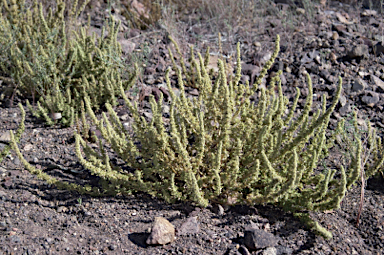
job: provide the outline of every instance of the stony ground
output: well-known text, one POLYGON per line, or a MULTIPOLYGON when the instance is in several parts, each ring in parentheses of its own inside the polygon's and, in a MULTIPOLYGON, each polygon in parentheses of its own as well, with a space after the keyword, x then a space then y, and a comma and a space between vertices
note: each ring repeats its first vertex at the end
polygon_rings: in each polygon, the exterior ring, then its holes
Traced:
MULTIPOLYGON (((384 254, 384 179, 381 174, 367 181, 364 204, 360 224, 356 226, 361 183, 354 186, 347 194, 339 210, 312 214, 322 225, 333 233, 333 239, 327 240, 309 231, 297 218, 271 205, 222 207, 214 204, 202 209, 187 203, 169 204, 144 194, 135 194, 129 197, 114 197, 94 198, 56 189, 32 176, 22 166, 19 160, 12 151, 0 165, 0 254, 354 254, 384 254), (176 239, 167 245, 148 245, 146 242, 156 217, 165 217, 176 229, 176 239), (260 249, 252 250, 251 246, 256 244, 243 236, 260 235, 262 241, 256 242, 260 249)), ((297 86, 302 90, 301 107, 307 92, 304 74, 308 72, 312 77, 314 90, 314 108, 319 107, 321 97, 324 93, 330 100, 335 90, 338 75, 343 78, 343 90, 341 100, 331 120, 333 126, 343 117, 348 117, 354 109, 358 112, 358 120, 361 125, 368 118, 379 133, 383 130, 384 80, 383 36, 384 32, 383 15, 378 8, 360 3, 342 3, 338 1, 320 1, 324 4, 309 4, 305 1, 280 1, 260 1, 257 6, 211 6, 209 11, 192 6, 178 10, 163 8, 163 18, 145 31, 130 27, 123 15, 123 6, 92 2, 92 8, 86 9, 92 13, 91 24, 95 32, 99 32, 103 15, 109 11, 122 22, 120 39, 127 61, 138 60, 143 71, 136 86, 131 92, 131 97, 141 101, 145 113, 148 95, 157 93, 164 82, 163 74, 171 64, 167 50, 170 45, 168 34, 175 38, 186 57, 190 45, 194 45, 196 50, 203 52, 210 45, 213 61, 218 54, 217 33, 221 33, 223 53, 226 57, 234 56, 236 43, 241 42, 243 79, 253 81, 273 49, 276 34, 281 36, 281 52, 269 75, 279 70, 283 71, 282 77, 284 93, 289 97, 293 97, 297 86)), ((32 165, 60 178, 77 182, 91 182, 95 179, 78 163, 74 150, 73 128, 47 127, 27 111, 26 128, 19 146, 24 156, 32 165)), ((19 108, 9 107, 9 103, 3 103, 0 109, 0 149, 7 143, 6 130, 15 130, 20 122, 19 108)), ((117 110, 122 121, 126 121, 126 109, 120 105, 117 110)), ((192 96, 199 92, 187 87, 186 92, 192 96)), ((144 8, 135 2, 136 9, 144 8)), ((238 1, 245 5, 250 1, 238 1)))

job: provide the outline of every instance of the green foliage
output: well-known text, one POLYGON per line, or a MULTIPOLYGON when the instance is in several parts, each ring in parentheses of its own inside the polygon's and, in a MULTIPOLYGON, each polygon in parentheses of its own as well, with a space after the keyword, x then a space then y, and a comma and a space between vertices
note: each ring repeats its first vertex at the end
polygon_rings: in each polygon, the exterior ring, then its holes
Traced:
MULTIPOLYGON (((72 34, 68 31, 64 17, 65 5, 63 1, 57 0, 55 9, 50 9, 48 14, 44 14, 43 6, 35 1, 30 8, 22 1, 11 0, 9 4, 3 0, 3 5, 6 15, 0 15, 0 42, 3 46, 0 55, 3 60, 0 65, 0 70, 6 77, 2 77, 6 82, 13 84, 18 93, 33 99, 38 99, 36 111, 32 109, 28 101, 27 104, 35 116, 44 118, 48 125, 56 123, 52 117, 54 113, 60 113, 62 117, 59 121, 64 125, 72 125, 76 115, 81 112, 80 106, 84 97, 89 97, 92 105, 96 110, 104 103, 115 104, 119 89, 117 85, 122 76, 125 66, 121 59, 121 47, 117 40, 117 35, 119 28, 119 23, 115 24, 114 20, 110 19, 107 28, 107 35, 104 27, 101 37, 97 38, 95 33, 88 35, 89 26, 74 30, 72 34)), ((79 9, 75 0, 68 15, 69 23, 73 23, 73 19, 78 17, 81 11, 89 1, 85 1, 79 9)), ((135 74, 122 82, 125 88, 134 80, 135 74)))
MULTIPOLYGON (((14 138, 14 143, 16 144, 18 143, 20 139, 22 134, 24 133, 25 127, 24 123, 25 121, 25 112, 21 104, 19 103, 18 105, 20 109, 21 113, 21 120, 15 135, 14 138)), ((3 160, 5 156, 6 157, 8 154, 11 148, 9 145, 6 145, 0 152, 0 164, 3 160)))
POLYGON ((337 136, 337 140, 341 151, 345 152, 344 160, 350 162, 352 159, 348 149, 349 148, 357 146, 359 141, 355 141, 354 137, 361 137, 362 145, 365 149, 362 154, 361 158, 360 163, 364 172, 364 178, 369 178, 382 170, 382 166, 384 162, 383 151, 383 147, 381 138, 376 134, 376 129, 372 128, 371 124, 367 119, 363 127, 358 127, 357 117, 357 113, 355 110, 348 119, 348 121, 344 127, 345 129, 337 136))
MULTIPOLYGON (((179 97, 172 90, 168 70, 165 77, 170 95, 169 122, 163 120, 163 97, 157 101, 151 96, 150 101, 153 117, 149 122, 140 116, 137 103, 133 103, 126 97, 123 82, 118 80, 117 85, 134 120, 131 132, 127 131, 110 104, 106 103, 108 114, 104 113, 102 119, 96 119, 90 98, 85 97, 85 106, 87 113, 102 135, 102 140, 93 134, 92 138, 98 145, 98 150, 90 146, 80 135, 76 134, 76 153, 81 163, 94 174, 101 178, 102 189, 61 181, 33 167, 23 158, 11 132, 11 145, 28 171, 58 188, 78 191, 82 194, 101 195, 129 194, 138 190, 169 201, 185 200, 194 202, 200 206, 207 206, 211 201, 226 204, 242 203, 255 204, 272 203, 294 213, 315 231, 328 238, 332 237, 331 233, 311 219, 307 211, 322 211, 338 208, 347 191, 359 178, 362 168, 363 145, 356 125, 346 126, 344 121, 340 121, 336 130, 328 134, 327 129, 330 117, 340 97, 342 82, 340 77, 335 97, 328 107, 324 96, 322 109, 312 114, 312 81, 307 75, 309 93, 302 112, 295 114, 300 93, 299 89, 292 104, 283 94, 279 74, 272 79, 267 89, 258 88, 277 55, 279 48, 279 37, 277 37, 276 48, 271 58, 263 68, 255 84, 241 84, 240 44, 237 48, 237 63, 235 75, 231 74, 223 61, 218 59, 219 73, 208 74, 209 52, 204 58, 198 53, 196 59, 192 53, 189 64, 181 64, 183 70, 177 69, 179 91, 179 97), (341 135, 349 138, 345 164, 337 167, 325 160, 336 141, 341 135), (199 96, 190 101, 184 93, 184 81, 191 82, 199 91, 199 96), (112 163, 105 147, 106 143, 133 172, 112 163), (254 94, 259 95, 254 103, 249 99, 254 94), (347 129, 354 135, 344 135, 347 129), (323 162, 323 167, 318 167, 319 162, 323 162)), ((381 151, 372 159, 378 161, 369 170, 370 176, 382 165, 381 151)), ((380 141, 372 131, 368 137, 371 144, 381 147, 380 141)), ((90 128, 83 122, 84 134, 90 128)), ((85 116, 81 115, 82 121, 85 122, 85 116)))
POLYGON ((181 62, 182 69, 177 69, 180 96, 176 96, 171 87, 168 70, 165 77, 171 97, 169 125, 163 121, 162 112, 163 97, 156 102, 154 98, 149 98, 153 116, 149 123, 139 115, 137 105, 130 102, 125 95, 123 86, 120 91, 134 120, 133 134, 126 131, 110 105, 106 104, 109 116, 103 112, 103 119, 98 120, 92 110, 90 101, 86 99, 86 109, 93 122, 101 132, 104 140, 98 140, 100 151, 93 150, 79 135, 76 135, 76 152, 82 164, 93 173, 108 181, 115 192, 128 193, 135 191, 142 191, 164 199, 169 202, 180 200, 190 200, 201 206, 207 206, 209 202, 232 203, 276 203, 287 211, 296 212, 311 228, 327 237, 333 236, 302 211, 322 211, 338 208, 347 190, 359 178, 361 167, 362 144, 357 132, 353 133, 351 147, 347 148, 349 152, 350 165, 326 165, 318 167, 319 162, 324 162, 337 137, 345 128, 345 122, 341 121, 333 134, 327 138, 327 130, 330 117, 340 97, 342 82, 340 77, 334 99, 328 108, 324 96, 322 109, 310 115, 313 98, 311 78, 307 75, 309 93, 303 110, 299 114, 295 114, 300 93, 298 89, 295 99, 288 112, 289 100, 283 96, 279 74, 273 78, 267 89, 258 87, 277 56, 279 48, 279 36, 272 58, 267 62, 253 85, 241 84, 240 46, 237 47, 237 63, 235 75, 227 75, 224 61, 218 60, 219 74, 209 76, 207 68, 209 53, 203 58, 199 53, 197 60, 192 53, 189 66, 181 62), (103 141, 131 168, 136 169, 134 173, 125 171, 110 162, 108 154, 104 148, 103 141), (193 86, 199 89, 199 96, 191 101, 184 93, 184 81, 194 82, 193 86), (255 103, 251 102, 250 96, 256 94, 260 95, 255 103), (82 156, 81 146, 87 159, 82 156))

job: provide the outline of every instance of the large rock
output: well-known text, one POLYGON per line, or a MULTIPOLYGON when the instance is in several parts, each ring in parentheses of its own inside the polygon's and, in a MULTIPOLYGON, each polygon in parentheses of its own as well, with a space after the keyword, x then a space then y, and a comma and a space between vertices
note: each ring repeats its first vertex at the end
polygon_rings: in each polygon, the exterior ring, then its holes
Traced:
POLYGON ((378 77, 372 74, 369 76, 371 76, 371 80, 373 81, 375 85, 381 89, 381 91, 384 91, 384 81, 383 81, 378 77))
POLYGON ((151 230, 150 236, 147 238, 146 243, 150 245, 161 245, 169 243, 174 241, 175 239, 175 229, 173 225, 166 219, 162 217, 156 217, 154 221, 153 226, 151 230))
POLYGON ((353 47, 352 48, 347 54, 347 58, 348 56, 350 59, 366 57, 370 54, 369 53, 368 46, 363 44, 361 44, 353 47))
POLYGON ((7 143, 11 142, 10 141, 10 131, 8 130, 6 131, 0 135, 0 142, 7 143))
POLYGON ((362 79, 361 78, 357 78, 352 85, 352 92, 360 92, 364 90, 367 86, 366 82, 362 79))
POLYGON ((380 101, 380 99, 379 94, 375 92, 370 91, 368 92, 362 97, 362 101, 370 107, 372 107, 380 101))
POLYGON ((277 239, 274 235, 263 230, 252 228, 249 229, 244 232, 244 243, 247 248, 251 250, 255 250, 262 249, 268 247, 273 247, 277 245, 277 239))
POLYGON ((275 247, 269 247, 265 249, 262 253, 262 255, 277 255, 277 251, 275 247))
POLYGON ((178 229, 178 235, 182 235, 195 234, 199 232, 200 230, 199 222, 198 221, 196 216, 192 217, 189 217, 178 229))

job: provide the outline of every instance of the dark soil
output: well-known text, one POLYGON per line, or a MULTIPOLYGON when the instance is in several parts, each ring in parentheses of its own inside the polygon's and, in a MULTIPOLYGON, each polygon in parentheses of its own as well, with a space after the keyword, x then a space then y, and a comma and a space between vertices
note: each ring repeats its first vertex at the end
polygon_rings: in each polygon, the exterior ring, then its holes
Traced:
MULTIPOLYGON (((189 203, 168 204, 145 194, 135 194, 131 196, 94 198, 73 192, 59 190, 39 180, 25 169, 12 151, 0 165, 0 254, 365 254, 384 254, 384 180, 381 174, 367 181, 364 203, 360 224, 356 226, 360 197, 361 183, 357 183, 347 194, 338 210, 310 214, 332 233, 334 238, 327 240, 312 232, 296 218, 273 205, 235 206, 221 208, 213 204, 205 208, 198 208, 189 203), (153 246, 145 244, 155 217, 164 217, 176 227, 176 240, 166 245, 153 246), (252 251, 244 245, 244 231, 250 227, 257 228, 273 234, 277 241, 275 247, 252 251), (189 232, 181 226, 190 217, 197 217, 198 230, 189 232)), ((222 32, 223 55, 234 56, 237 41, 242 45, 243 79, 255 80, 265 58, 273 49, 276 34, 281 36, 281 52, 269 75, 283 69, 283 90, 288 97, 293 97, 297 86, 302 90, 301 105, 305 102, 306 91, 305 72, 309 73, 313 81, 315 108, 320 106, 321 95, 326 94, 330 102, 335 89, 338 75, 343 78, 343 93, 336 112, 332 115, 331 126, 352 113, 353 109, 357 110, 360 124, 368 117, 380 134, 384 126, 383 118, 384 97, 383 16, 378 9, 367 9, 361 4, 347 4, 329 0, 326 5, 313 4, 309 7, 293 1, 275 1, 275 3, 261 4, 259 10, 263 15, 250 20, 234 19, 224 21, 225 16, 205 17, 198 8, 186 10, 176 14, 172 21, 165 18, 145 31, 130 29, 116 7, 113 11, 123 24, 120 40, 128 61, 139 60, 144 71, 131 94, 145 106, 148 93, 156 93, 156 87, 164 83, 163 73, 171 64, 167 50, 171 45, 167 38, 170 34, 177 40, 186 58, 191 44, 202 54, 209 45, 212 53, 218 53, 217 33, 222 32)), ((49 127, 35 118, 27 110, 26 130, 21 139, 19 146, 25 158, 34 166, 53 176, 79 183, 94 182, 95 178, 79 164, 74 151, 73 128, 49 127)), ((20 110, 5 103, 0 108, 0 136, 7 130, 15 130, 20 122, 20 110)), ((95 32, 107 5, 96 5, 92 9, 92 23, 95 32)), ((122 118, 125 114, 123 106, 119 106, 117 110, 122 118)), ((193 88, 186 87, 187 93, 194 94, 193 88)), ((6 144, 3 140, 0 144, 0 149, 6 144)), ((23 100, 15 97, 16 103, 23 100)))

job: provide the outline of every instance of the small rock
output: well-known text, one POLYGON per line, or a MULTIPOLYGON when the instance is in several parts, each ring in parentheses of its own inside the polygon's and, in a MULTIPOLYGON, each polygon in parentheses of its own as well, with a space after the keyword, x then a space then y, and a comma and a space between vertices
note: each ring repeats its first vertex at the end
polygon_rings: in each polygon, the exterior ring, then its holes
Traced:
POLYGON ((197 221, 197 217, 189 217, 178 229, 178 235, 181 235, 194 234, 198 233, 200 230, 199 222, 197 221))
POLYGON ((339 39, 339 35, 335 30, 332 34, 332 39, 334 40, 338 40, 339 39))
POLYGON ((124 54, 128 54, 132 53, 136 46, 136 44, 130 41, 126 40, 121 40, 120 43, 122 51, 124 54))
POLYGON ((3 143, 0 143, 0 151, 4 150, 7 145, 3 143))
POLYGON ((109 249, 109 250, 113 251, 117 249, 117 245, 113 244, 112 244, 108 247, 109 249))
POLYGON ((189 217, 193 217, 198 216, 201 212, 201 208, 197 207, 195 207, 195 208, 189 215, 189 217))
POLYGON ((238 252, 239 252, 243 255, 251 255, 251 254, 248 250, 244 245, 241 245, 238 250, 238 252))
POLYGON ((331 52, 329 57, 332 62, 336 62, 337 61, 337 57, 335 53, 331 52))
POLYGON ((249 255, 249 251, 248 254, 246 253, 242 253, 239 251, 239 247, 238 243, 237 245, 233 245, 233 243, 227 250, 225 254, 227 255, 249 255))
POLYGON ((199 91, 197 89, 193 89, 187 93, 191 94, 189 95, 195 96, 199 96, 199 91))
POLYGON ((346 97, 343 95, 341 95, 339 100, 340 104, 342 107, 346 105, 347 101, 346 97))
POLYGON ((217 215, 222 216, 224 215, 225 211, 222 205, 218 204, 214 204, 212 207, 212 212, 216 213, 217 215))
POLYGON ((297 8, 296 11, 301 14, 304 15, 305 13, 305 9, 301 8, 297 8))
MULTIPOLYGON (((381 42, 384 41, 384 36, 383 35, 375 34, 377 35, 373 35, 373 40, 381 42)), ((374 46, 372 45, 372 41, 371 43, 370 41, 371 45, 369 43, 366 45, 370 46, 374 46)), ((380 25, 378 24, 377 24, 378 26, 380 25)))
POLYGON ((162 94, 162 93, 159 88, 155 87, 153 87, 152 90, 152 94, 154 97, 156 101, 157 102, 160 98, 162 94))
POLYGON ((152 120, 153 116, 154 115, 150 112, 146 112, 148 111, 144 112, 143 113, 144 117, 148 120, 152 120))
POLYGON ((375 10, 371 10, 367 9, 369 10, 365 10, 360 14, 363 16, 375 16, 377 15, 377 11, 375 10))
POLYGON ((369 73, 364 71, 360 71, 359 70, 358 75, 363 78, 368 75, 369 75, 369 73))
POLYGON ((372 107, 381 100, 380 99, 380 98, 378 93, 369 91, 366 95, 362 97, 362 101, 370 107, 372 107))
POLYGON ((367 130, 367 120, 365 119, 357 119, 357 122, 360 126, 362 130, 367 130))
POLYGON ((13 243, 20 243, 21 241, 20 237, 16 235, 12 235, 11 237, 10 235, 10 241, 13 243))
POLYGON ((248 75, 243 74, 241 77, 241 80, 244 84, 248 82, 251 82, 251 77, 248 75))
POLYGON ((154 85, 155 80, 153 75, 148 75, 146 79, 145 80, 146 84, 152 85, 153 83, 154 85))
POLYGON ((147 67, 144 72, 146 75, 154 75, 156 72, 155 68, 151 67, 147 67))
POLYGON ((337 18, 341 23, 345 24, 350 25, 354 23, 354 20, 350 20, 349 16, 346 14, 344 15, 338 12, 336 13, 335 13, 337 18))
POLYGON ((169 92, 168 92, 167 88, 161 85, 159 86, 158 86, 160 91, 163 93, 165 101, 166 99, 167 101, 170 96, 169 92))
POLYGON ((287 81, 285 75, 282 73, 280 76, 281 83, 282 85, 286 85, 287 83, 287 81))
POLYGON ((335 112, 332 113, 332 114, 337 120, 341 120, 342 118, 340 114, 341 113, 335 112))
MULTIPOLYGON (((162 58, 157 59, 159 60, 159 64, 158 62, 156 69, 156 72, 160 73, 165 72, 165 71, 167 67, 166 63, 165 65, 165 60, 162 58)), ((156 80, 159 84, 160 83, 164 80, 163 79, 162 77, 158 77, 158 79, 156 80)))
POLYGON ((332 25, 332 29, 338 32, 338 33, 342 33, 346 32, 346 26, 340 23, 335 23, 333 24, 332 25))
POLYGON ((53 120, 58 120, 62 118, 62 114, 60 113, 53 113, 49 114, 49 117, 53 120))
POLYGON ((275 247, 269 247, 265 249, 262 253, 262 255, 276 255, 277 253, 277 251, 275 247))
POLYGON ((321 70, 319 75, 321 75, 319 76, 328 82, 331 83, 335 83, 337 81, 337 77, 333 75, 330 74, 328 70, 324 69, 322 70, 321 70))
POLYGON ((277 245, 277 238, 272 234, 262 230, 252 228, 245 231, 244 236, 244 243, 247 248, 251 250, 253 250, 262 249, 268 247, 273 247, 277 245))
POLYGON ((21 164, 20 160, 17 156, 13 161, 13 164, 17 165, 17 166, 21 164))
POLYGON ((273 1, 277 4, 285 4, 293 6, 295 6, 295 1, 293 0, 275 0, 273 1))
POLYGON ((33 149, 33 145, 29 143, 24 146, 24 151, 31 151, 29 150, 33 149))
MULTIPOLYGON (((0 166, 0 175, 2 175, 6 173, 8 171, 6 169, 0 166)), ((1 195, 1 191, 0 193, 1 195)))
POLYGON ((291 68, 287 66, 285 70, 287 73, 292 73, 292 68, 291 68))
POLYGON ((345 116, 349 114, 352 110, 352 108, 350 104, 347 104, 343 106, 339 109, 339 112, 341 116, 345 116))
POLYGON ((373 53, 376 55, 374 56, 378 56, 382 53, 384 53, 384 45, 383 47, 382 42, 381 42, 377 43, 377 44, 373 46, 373 53))
POLYGON ((347 58, 348 57, 351 59, 365 57, 369 55, 368 46, 363 44, 359 45, 357 45, 352 48, 347 54, 347 58))
POLYGON ((68 211, 68 208, 64 206, 60 206, 57 208, 57 212, 59 213, 63 212, 64 213, 68 211))
POLYGON ((119 117, 121 119, 119 120, 126 121, 129 119, 129 114, 125 114, 119 117))
POLYGON ((364 90, 367 86, 366 82, 363 79, 359 78, 357 79, 356 79, 354 83, 353 83, 351 88, 353 92, 360 92, 364 90))
POLYGON ((181 97, 180 96, 181 93, 179 89, 172 87, 172 89, 174 93, 177 97, 181 97))
POLYGON ((383 81, 378 77, 374 75, 370 75, 371 79, 375 84, 376 85, 383 91, 384 91, 384 81, 383 81))
POLYGON ((152 227, 150 235, 146 241, 147 244, 151 245, 166 244, 174 241, 175 239, 175 229, 173 225, 166 219, 162 217, 156 217, 154 221, 153 227, 152 227))
POLYGON ((7 131, 1 134, 0 138, 0 142, 7 143, 11 142, 10 141, 10 132, 8 129, 7 131))
POLYGON ((291 255, 293 252, 294 251, 290 248, 285 246, 280 245, 276 247, 276 253, 280 255, 291 255))
POLYGON ((164 104, 163 103, 162 108, 163 113, 169 113, 170 111, 170 107, 168 105, 164 104))
POLYGON ((323 43, 322 47, 326 48, 330 48, 331 46, 330 42, 326 40, 327 41, 323 41, 323 43))
POLYGON ((313 58, 309 57, 306 53, 300 60, 301 64, 306 64, 311 63, 313 62, 313 58))

